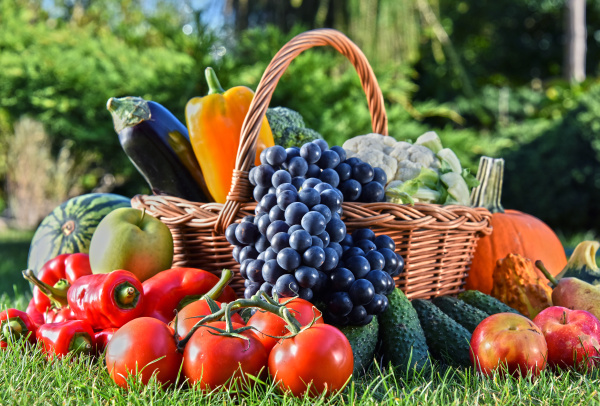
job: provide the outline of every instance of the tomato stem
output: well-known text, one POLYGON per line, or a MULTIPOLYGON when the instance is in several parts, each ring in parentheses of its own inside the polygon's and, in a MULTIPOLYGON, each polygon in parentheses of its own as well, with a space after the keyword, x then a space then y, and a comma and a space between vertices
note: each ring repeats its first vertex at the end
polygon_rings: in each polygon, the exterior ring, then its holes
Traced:
POLYGON ((35 285, 38 289, 50 299, 54 305, 58 308, 64 307, 68 305, 67 296, 67 292, 70 286, 70 285, 66 280, 62 279, 53 286, 48 285, 47 283, 43 282, 37 278, 31 269, 27 269, 22 272, 24 278, 35 285))

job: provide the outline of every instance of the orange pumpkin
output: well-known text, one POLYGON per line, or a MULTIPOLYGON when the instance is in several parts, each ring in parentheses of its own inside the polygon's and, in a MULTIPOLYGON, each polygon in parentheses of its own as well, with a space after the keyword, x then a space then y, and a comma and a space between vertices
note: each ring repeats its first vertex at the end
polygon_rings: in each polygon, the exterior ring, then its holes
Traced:
POLYGON ((566 266, 567 260, 564 248, 553 230, 541 220, 531 215, 515 210, 504 210, 500 202, 504 165, 504 160, 482 157, 477 176, 481 184, 473 191, 473 205, 477 207, 486 207, 493 213, 491 222, 493 229, 492 233, 479 239, 466 282, 466 289, 475 289, 490 295, 493 284, 493 272, 498 260, 505 257, 510 253, 520 255, 533 261, 541 260, 555 276, 566 266))

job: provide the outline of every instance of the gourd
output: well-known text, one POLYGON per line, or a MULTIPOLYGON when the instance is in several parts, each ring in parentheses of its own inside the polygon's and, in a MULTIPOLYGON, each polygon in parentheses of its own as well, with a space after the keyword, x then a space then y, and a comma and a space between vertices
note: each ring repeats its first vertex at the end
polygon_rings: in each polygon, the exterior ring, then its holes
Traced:
POLYGON ((600 245, 600 243, 596 241, 583 241, 578 244, 571 255, 565 267, 555 278, 558 279, 565 277, 574 277, 594 285, 600 285, 600 270, 596 263, 596 253, 600 245))
POLYGON ((491 222, 493 230, 490 235, 481 237, 478 243, 466 282, 466 289, 474 289, 490 295, 493 284, 493 272, 497 261, 510 253, 518 254, 533 261, 540 260, 556 275, 568 263, 563 246, 552 229, 541 220, 532 215, 515 210, 504 210, 501 204, 501 195, 504 166, 504 160, 487 157, 481 157, 477 177, 481 184, 472 191, 472 206, 477 207, 484 207, 492 212, 491 222))
POLYGON ((548 307, 552 306, 552 288, 547 284, 548 282, 541 272, 534 265, 532 261, 517 254, 508 254, 506 257, 498 261, 493 273, 493 286, 491 295, 506 304, 517 310, 524 315, 532 319, 541 311, 548 307))

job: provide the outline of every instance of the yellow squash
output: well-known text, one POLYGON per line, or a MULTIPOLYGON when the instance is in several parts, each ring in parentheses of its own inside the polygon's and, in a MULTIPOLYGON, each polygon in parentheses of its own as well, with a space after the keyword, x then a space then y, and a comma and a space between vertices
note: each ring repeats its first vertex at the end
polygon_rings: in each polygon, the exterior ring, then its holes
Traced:
MULTIPOLYGON (((194 152, 202 170, 208 188, 215 201, 223 204, 230 189, 240 138, 242 125, 250 106, 254 93, 250 88, 243 86, 234 87, 226 91, 222 89, 213 69, 209 67, 204 71, 209 88, 208 95, 203 97, 195 97, 188 101, 185 112, 190 138, 194 152)), ((257 142, 255 164, 260 165, 259 156, 264 149, 274 145, 273 136, 266 117, 264 117, 257 142)))

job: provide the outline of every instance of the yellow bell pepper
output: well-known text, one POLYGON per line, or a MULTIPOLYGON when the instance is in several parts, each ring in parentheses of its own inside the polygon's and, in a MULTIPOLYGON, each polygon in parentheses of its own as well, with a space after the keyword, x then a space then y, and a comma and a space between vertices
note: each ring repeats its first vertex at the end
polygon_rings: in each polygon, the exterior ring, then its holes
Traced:
MULTIPOLYGON (((223 204, 231 187, 232 176, 235 165, 242 125, 250 106, 254 93, 250 88, 243 86, 234 87, 226 91, 222 89, 213 69, 209 67, 204 71, 209 88, 208 95, 203 97, 195 97, 189 100, 185 110, 186 120, 192 146, 203 173, 208 188, 215 201, 223 204)), ((257 142, 255 164, 260 165, 259 156, 264 149, 274 145, 273 136, 266 117, 264 117, 257 142)))

